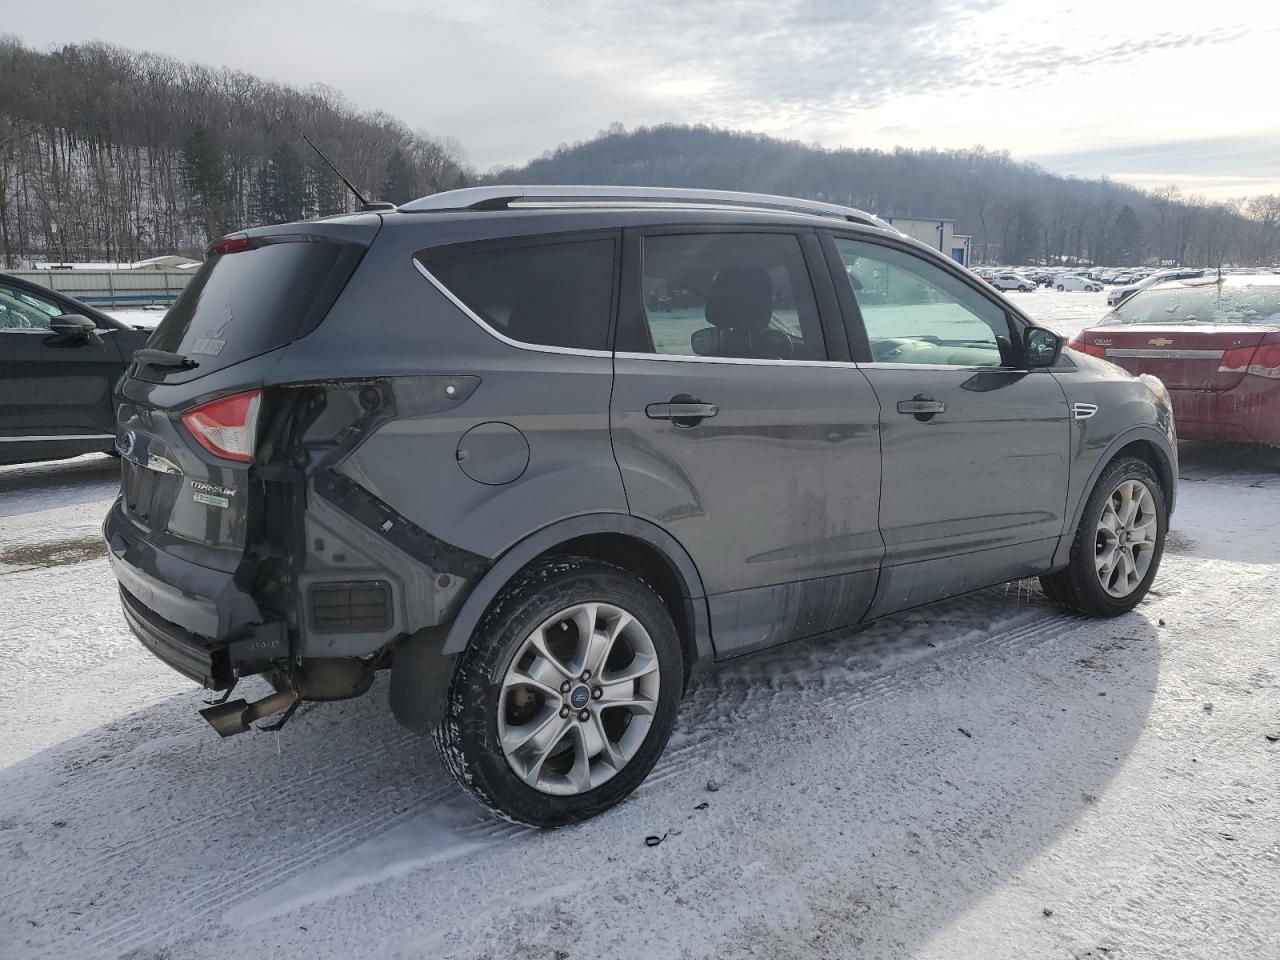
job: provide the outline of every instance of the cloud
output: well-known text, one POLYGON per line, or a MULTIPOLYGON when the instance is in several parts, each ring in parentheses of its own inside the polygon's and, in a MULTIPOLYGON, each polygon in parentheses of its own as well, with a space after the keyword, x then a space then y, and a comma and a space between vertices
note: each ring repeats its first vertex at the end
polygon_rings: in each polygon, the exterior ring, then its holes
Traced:
MULTIPOLYGON (((457 136, 477 165, 522 162, 563 140, 586 138, 610 123, 702 122, 848 146, 955 146, 982 142, 1023 155, 1070 152, 1054 143, 1094 144, 1117 133, 1164 137, 1169 120, 1185 123, 1182 99, 1269 89, 1268 61, 1277 28, 1259 19, 1255 0, 1216 0, 1210 27, 1195 0, 1126 0, 1123 18, 1112 0, 1078 0, 1069 6, 1016 4, 1005 0, 722 0, 714 5, 683 0, 520 0, 361 0, 355 28, 350 0, 228 0, 220 5, 185 6, 181 17, 154 17, 149 0, 62 0, 57 4, 26 3, 11 11, 4 27, 39 45, 97 39, 251 71, 294 84, 328 83, 365 109, 384 109, 420 129, 457 136)), ((1237 129, 1234 116, 1217 115, 1217 130, 1254 130, 1271 120, 1264 110, 1237 129)))

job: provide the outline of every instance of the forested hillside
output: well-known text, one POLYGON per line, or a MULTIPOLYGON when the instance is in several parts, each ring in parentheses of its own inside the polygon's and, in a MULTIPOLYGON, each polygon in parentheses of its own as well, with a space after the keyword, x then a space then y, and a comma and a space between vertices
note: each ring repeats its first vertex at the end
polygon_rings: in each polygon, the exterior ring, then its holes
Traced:
POLYGON ((411 131, 390 116, 357 112, 335 92, 324 88, 294 89, 243 73, 183 63, 174 59, 95 43, 46 52, 29 49, 12 37, 0 39, 0 246, 7 266, 28 258, 68 260, 131 260, 162 252, 202 247, 210 237, 247 224, 287 221, 350 209, 353 200, 339 181, 300 138, 308 134, 355 184, 376 197, 399 201, 462 184, 466 178, 457 146, 411 131))
POLYGON ((1213 203, 1182 195, 1173 187, 1152 194, 1109 181, 1066 178, 980 147, 967 150, 917 150, 825 149, 750 133, 695 126, 664 125, 627 131, 616 125, 587 142, 561 146, 521 168, 498 171, 492 177, 499 182, 636 184, 732 189, 792 195, 859 207, 884 216, 920 216, 956 219, 958 232, 974 235, 973 254, 978 261, 1014 263, 1070 258, 1125 266, 1162 259, 1197 265, 1273 263, 1280 255, 1280 196, 1260 197, 1244 203, 1213 203))
MULTIPOLYGON (((301 138, 306 133, 371 197, 397 202, 475 181, 456 143, 413 131, 389 115, 358 111, 327 87, 301 90, 237 72, 96 43, 41 52, 13 38, 0 38, 0 257, 10 268, 25 260, 132 260, 159 253, 199 250, 209 239, 240 226, 294 220, 352 209, 353 198, 301 138)), ((1213 204, 1170 188, 1149 194, 1114 182, 1065 178, 989 150, 825 149, 747 132, 671 124, 627 131, 617 124, 587 142, 563 145, 522 167, 495 171, 485 179, 501 182, 597 183, 707 187, 779 193, 854 205, 887 216, 952 217, 959 232, 972 234, 974 260, 1006 263, 1080 261, 1127 265, 1165 260, 1198 265, 1275 263, 1280 257, 1280 195, 1213 204)))

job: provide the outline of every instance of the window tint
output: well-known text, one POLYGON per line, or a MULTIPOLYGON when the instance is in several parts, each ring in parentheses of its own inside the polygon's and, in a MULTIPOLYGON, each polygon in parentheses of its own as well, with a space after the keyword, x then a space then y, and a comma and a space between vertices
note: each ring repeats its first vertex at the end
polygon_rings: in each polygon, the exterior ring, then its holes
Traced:
POLYGON ((1014 361, 1009 322, 1003 310, 956 277, 921 258, 895 249, 844 238, 834 239, 863 318, 874 362, 978 366, 1012 365, 1014 361))
POLYGON ((60 315, 63 311, 54 302, 6 284, 0 284, 0 329, 21 329, 50 330, 50 318, 60 315))
POLYGON ((827 358, 818 313, 798 237, 787 234, 735 234, 716 233, 643 237, 642 244, 642 316, 619 334, 618 350, 676 355, 757 359, 821 360, 827 358))
POLYGON ((423 265, 458 299, 497 331, 510 338, 524 343, 579 349, 607 350, 614 278, 615 245, 613 240, 595 240, 549 243, 485 250, 431 259, 423 265))
MULTIPOLYGON (((364 253, 363 245, 314 241, 273 242, 247 251, 214 255, 206 260, 149 339, 147 346, 188 356, 199 364, 196 374, 201 376, 277 348, 311 331, 327 314, 364 253)), ((141 379, 163 379, 178 369, 145 365, 134 374, 141 379)))

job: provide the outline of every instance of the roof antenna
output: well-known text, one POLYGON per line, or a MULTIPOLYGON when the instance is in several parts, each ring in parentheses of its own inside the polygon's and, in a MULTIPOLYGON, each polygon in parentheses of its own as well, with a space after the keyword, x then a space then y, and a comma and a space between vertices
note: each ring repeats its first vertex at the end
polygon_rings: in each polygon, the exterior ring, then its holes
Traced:
POLYGON ((363 211, 384 210, 396 210, 396 204, 378 201, 372 202, 366 199, 360 192, 338 169, 305 133, 302 137, 359 201, 359 210, 363 211))

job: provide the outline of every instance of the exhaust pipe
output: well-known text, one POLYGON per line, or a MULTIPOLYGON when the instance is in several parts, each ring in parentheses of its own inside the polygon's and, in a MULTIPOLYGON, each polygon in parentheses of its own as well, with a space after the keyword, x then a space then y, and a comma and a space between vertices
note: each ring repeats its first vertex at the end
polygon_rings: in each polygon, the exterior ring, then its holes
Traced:
POLYGON ((300 694, 293 690, 286 690, 269 695, 251 704, 242 699, 212 705, 199 711, 202 717, 224 738, 248 731, 252 723, 265 717, 294 707, 300 701, 300 694))

